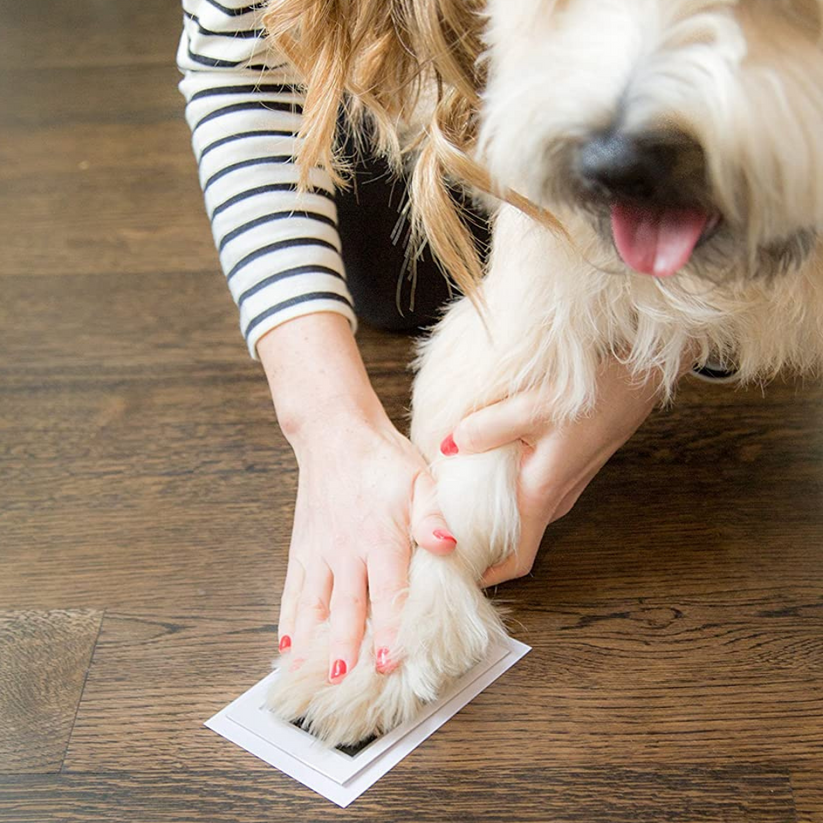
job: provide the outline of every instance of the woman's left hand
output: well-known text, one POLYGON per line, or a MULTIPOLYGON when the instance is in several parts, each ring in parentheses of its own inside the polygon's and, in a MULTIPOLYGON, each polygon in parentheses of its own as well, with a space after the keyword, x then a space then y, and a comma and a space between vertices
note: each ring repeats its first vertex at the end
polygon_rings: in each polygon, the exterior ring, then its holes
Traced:
POLYGON ((657 401, 657 386, 652 381, 640 385, 624 366, 612 358, 604 364, 598 380, 598 397, 594 411, 580 419, 559 425, 552 423, 546 399, 539 390, 524 392, 482 409, 463 419, 453 432, 454 447, 445 449, 451 454, 467 454, 483 452, 520 440, 524 445, 518 492, 521 521, 521 541, 517 551, 500 564, 487 570, 481 583, 486 587, 527 575, 531 570, 547 525, 569 513, 585 488, 611 456, 630 438, 650 413, 657 401))

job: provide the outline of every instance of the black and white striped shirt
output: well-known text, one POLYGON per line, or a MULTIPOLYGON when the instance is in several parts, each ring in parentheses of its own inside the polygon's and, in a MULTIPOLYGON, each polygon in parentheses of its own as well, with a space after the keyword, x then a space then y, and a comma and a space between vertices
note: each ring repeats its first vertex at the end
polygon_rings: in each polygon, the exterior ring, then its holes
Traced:
POLYGON ((318 311, 332 311, 346 315, 354 329, 356 322, 342 262, 333 185, 329 175, 320 169, 311 170, 309 191, 297 194, 298 170, 293 162, 304 97, 296 87, 293 70, 269 48, 260 25, 264 3, 249 5, 241 0, 183 0, 184 28, 176 60, 184 77, 179 86, 186 100, 186 118, 192 130, 192 139, 205 201, 223 271, 240 313, 240 325, 252 356, 256 358, 256 344, 262 335, 287 319, 318 311))

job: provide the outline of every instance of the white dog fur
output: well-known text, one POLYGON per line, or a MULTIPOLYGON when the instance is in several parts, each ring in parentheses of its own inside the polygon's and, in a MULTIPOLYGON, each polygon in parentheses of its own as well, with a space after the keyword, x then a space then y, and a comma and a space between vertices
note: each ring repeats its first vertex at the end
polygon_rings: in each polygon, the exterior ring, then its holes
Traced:
POLYGON ((492 639, 504 631, 498 615, 477 586, 483 570, 506 557, 518 543, 516 492, 519 445, 476 456, 439 457, 438 444, 468 412, 527 388, 543 386, 558 421, 588 413, 596 399, 596 370, 605 356, 618 356, 643 380, 652 375, 668 398, 688 357, 702 363, 711 358, 736 367, 741 381, 765 381, 783 369, 809 373, 823 363, 823 277, 817 231, 823 224, 823 54, 820 41, 821 3, 807 0, 490 0, 488 37, 490 68, 482 115, 481 150, 496 182, 521 192, 559 217, 573 239, 573 245, 506 205, 494 217, 493 252, 482 288, 483 317, 465 297, 453 305, 421 349, 413 399, 412 439, 431 462, 444 515, 459 542, 456 554, 445 558, 415 551, 399 640, 404 663, 388 677, 375 672, 371 634, 364 637, 359 663, 339 686, 327 682, 328 651, 325 637, 317 637, 309 660, 297 671, 284 671, 269 699, 273 710, 289 719, 305 718, 313 733, 330 744, 353 743, 403 722, 482 657, 492 639), (675 277, 659 279, 629 271, 599 221, 569 193, 570 158, 588 136, 616 124, 632 135, 672 127, 696 140, 704 153, 708 194, 724 222, 675 277))

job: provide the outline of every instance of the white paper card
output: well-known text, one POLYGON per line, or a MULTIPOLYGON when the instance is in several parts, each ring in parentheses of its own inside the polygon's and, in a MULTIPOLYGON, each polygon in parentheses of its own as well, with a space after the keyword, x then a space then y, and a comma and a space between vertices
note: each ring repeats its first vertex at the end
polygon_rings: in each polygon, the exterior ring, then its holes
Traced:
POLYGON ((207 721, 204 725, 342 807, 346 807, 462 708, 532 649, 509 637, 504 643, 493 646, 487 658, 458 680, 446 694, 425 708, 418 717, 370 743, 353 755, 322 746, 313 736, 289 723, 276 718, 264 707, 266 690, 279 673, 274 671, 207 721))

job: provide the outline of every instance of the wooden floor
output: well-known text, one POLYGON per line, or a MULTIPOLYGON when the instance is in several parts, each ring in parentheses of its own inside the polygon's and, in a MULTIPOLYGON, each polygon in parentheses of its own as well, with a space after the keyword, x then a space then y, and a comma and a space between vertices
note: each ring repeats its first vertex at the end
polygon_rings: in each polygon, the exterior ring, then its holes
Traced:
MULTIPOLYGON (((530 655, 344 812, 204 728, 203 721, 267 673, 272 653, 297 474, 289 449, 278 431, 259 367, 248 359, 204 216, 173 61, 181 14, 175 1, 0 0, 0 673, 0 821, 252 822, 309 821, 538 821, 548 823, 782 823, 823 821, 823 386, 775 385, 765 393, 689 384, 674 410, 658 414, 602 472, 571 515, 551 529, 532 578, 502 587, 515 635, 535 648, 530 655)), ((408 395, 408 340, 363 331, 361 341, 378 392, 401 422, 408 395)))

